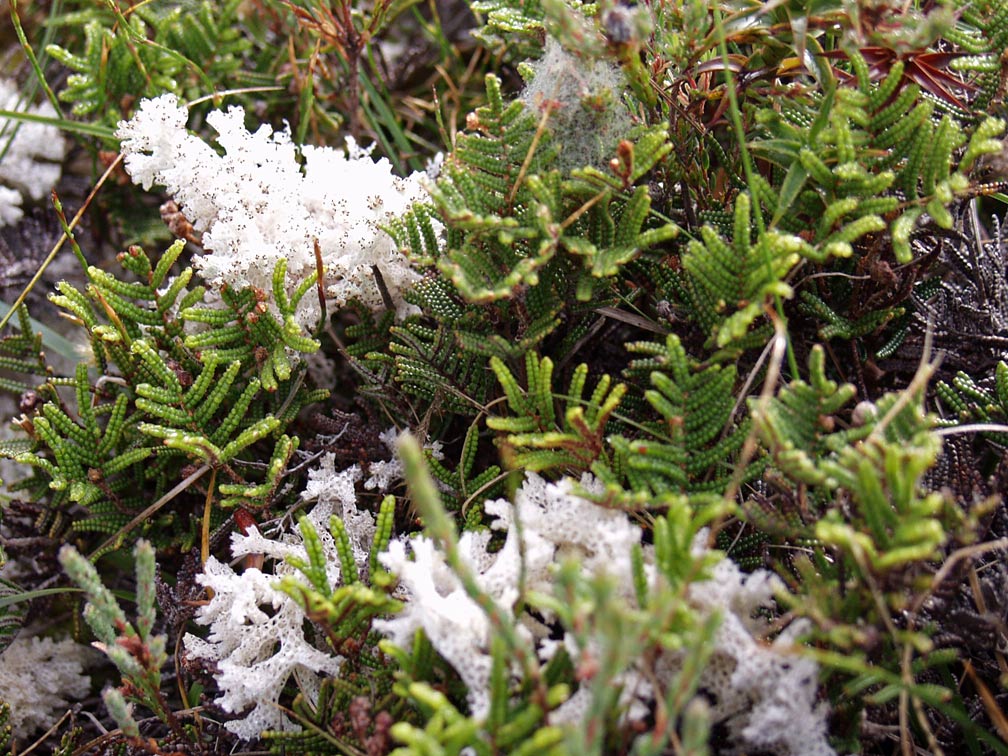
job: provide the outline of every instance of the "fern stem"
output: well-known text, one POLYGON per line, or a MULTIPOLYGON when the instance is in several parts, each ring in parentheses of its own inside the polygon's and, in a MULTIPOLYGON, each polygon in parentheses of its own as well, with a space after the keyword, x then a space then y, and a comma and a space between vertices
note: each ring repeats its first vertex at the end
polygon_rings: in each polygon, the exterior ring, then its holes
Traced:
POLYGON ((746 182, 753 197, 753 211, 758 232, 761 237, 765 232, 765 224, 756 191, 755 171, 751 155, 747 149, 744 126, 741 119, 741 113, 735 88, 735 80, 732 72, 720 10, 713 9, 713 17, 718 36, 718 47, 723 63, 726 93, 729 100, 729 106, 728 110, 739 147, 740 155, 746 177, 746 182))
MULTIPOLYGON (((775 333, 771 342, 773 346, 764 381, 753 415, 759 414, 765 416, 768 412, 771 400, 775 393, 785 352, 789 346, 786 329, 783 320, 779 318, 773 310, 768 308, 767 313, 773 324, 775 333)), ((757 423, 754 422, 743 444, 731 479, 725 491, 723 498, 730 503, 734 500, 742 484, 747 466, 757 450, 758 445, 757 432, 757 423)), ((713 544, 719 527, 711 527, 709 542, 713 544)))
POLYGON ((207 487, 207 491, 205 499, 203 517, 201 525, 201 548, 200 552, 201 564, 205 564, 209 560, 210 540, 210 521, 216 477, 216 468, 211 473, 211 477, 207 487))
POLYGON ((130 531, 139 524, 147 520, 157 511, 188 487, 206 472, 211 469, 209 465, 204 464, 180 482, 173 488, 137 515, 102 544, 88 555, 88 560, 94 562, 108 551, 119 546, 130 531))
POLYGON ((602 190, 584 203, 567 217, 561 224, 560 229, 565 231, 574 223, 586 212, 592 207, 600 201, 608 194, 608 190, 602 190))
POLYGON ((535 154, 552 110, 552 105, 548 103, 544 110, 532 139, 526 155, 520 167, 519 172, 511 188, 508 198, 508 206, 512 207, 514 203, 518 190, 527 173, 535 154))

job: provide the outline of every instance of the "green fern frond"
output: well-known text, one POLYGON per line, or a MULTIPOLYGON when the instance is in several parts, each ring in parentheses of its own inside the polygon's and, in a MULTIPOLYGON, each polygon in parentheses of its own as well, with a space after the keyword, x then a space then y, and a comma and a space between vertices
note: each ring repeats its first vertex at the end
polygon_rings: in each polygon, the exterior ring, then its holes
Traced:
POLYGON ((378 745, 386 735, 382 732, 382 725, 393 718, 387 710, 372 712, 369 708, 371 697, 387 696, 391 685, 383 676, 360 677, 352 682, 342 678, 325 678, 321 682, 316 696, 311 697, 299 692, 288 710, 291 716, 302 728, 298 731, 264 731, 261 736, 273 754, 314 754, 335 752, 350 754, 364 753, 370 737, 378 745), (346 721, 352 705, 357 716, 353 719, 352 736, 340 724, 346 721), (368 709, 360 708, 366 700, 368 709))
POLYGON ((853 511, 843 515, 834 507, 816 525, 816 537, 824 543, 834 545, 848 553, 860 568, 883 572, 914 563, 924 563, 937 559, 950 533, 946 526, 950 512, 945 495, 939 492, 923 493, 921 483, 924 473, 936 463, 942 442, 931 430, 935 418, 926 416, 918 401, 911 401, 899 410, 900 394, 887 394, 876 403, 877 411, 868 425, 872 432, 861 441, 844 445, 835 456, 823 460, 820 465, 831 487, 849 491, 853 511), (887 423, 883 432, 879 432, 883 422, 887 423))
POLYGON ((483 502, 492 499, 501 494, 504 482, 500 467, 496 465, 490 465, 476 473, 475 468, 480 437, 478 422, 472 422, 469 427, 464 439, 459 460, 453 471, 431 455, 427 454, 427 462, 432 474, 446 489, 442 494, 446 509, 453 512, 460 511, 465 515, 466 521, 476 527, 480 522, 483 502))
MULTIPOLYGON (((25 622, 29 606, 29 601, 20 601, 16 603, 7 603, 19 595, 23 595, 23 589, 12 581, 0 578, 0 653, 10 645, 25 622)), ((3 720, 0 716, 0 742, 3 737, 3 720)))
MULTIPOLYGON (((954 420, 959 422, 1004 423, 1008 418, 1008 363, 999 361, 991 378, 983 381, 986 385, 980 385, 967 374, 961 371, 956 374, 950 384, 940 380, 935 387, 935 393, 939 400, 955 414, 954 420)), ((984 431, 982 436, 999 445, 1008 445, 1008 434, 984 431)))
POLYGON ((847 431, 835 429, 835 414, 855 397, 856 389, 851 384, 839 384, 827 378, 825 371, 825 352, 818 344, 809 355, 809 383, 796 378, 780 390, 763 411, 757 399, 750 399, 750 405, 756 429, 764 445, 769 451, 775 465, 794 479, 811 484, 824 484, 828 475, 821 470, 817 462, 823 455, 867 434, 868 430, 856 427, 847 431))
POLYGON ((484 25, 476 31, 475 35, 489 47, 495 47, 510 41, 518 46, 516 53, 522 57, 541 51, 545 14, 540 0, 522 0, 516 3, 499 0, 478 0, 472 4, 472 10, 484 19, 484 25))
POLYGON ((808 291, 802 291, 800 295, 801 302, 800 309, 826 323, 817 331, 820 338, 827 341, 836 338, 847 340, 854 340, 880 330, 893 320, 902 316, 905 312, 904 308, 898 307, 881 308, 877 310, 872 310, 852 320, 834 311, 825 301, 808 291))
POLYGON ((942 521, 947 513, 944 495, 937 493, 919 495, 923 473, 935 463, 942 443, 932 431, 935 419, 925 414, 918 398, 909 400, 901 394, 886 394, 870 407, 863 407, 849 428, 838 431, 836 413, 856 395, 853 385, 839 385, 826 377, 824 351, 817 345, 809 357, 809 383, 793 379, 765 407, 757 399, 750 402, 756 428, 775 465, 793 481, 817 488, 823 512, 816 512, 815 538, 842 549, 862 569, 885 571, 911 563, 934 559, 948 535, 942 521), (845 501, 844 511, 834 502, 845 501))
POLYGON ((487 421, 488 428, 508 434, 497 439, 509 468, 535 471, 558 470, 572 474, 589 470, 599 459, 608 462, 608 452, 604 439, 607 423, 628 389, 624 383, 613 385, 609 376, 601 377, 589 398, 583 398, 588 371, 587 364, 579 365, 573 372, 566 393, 561 396, 554 394, 552 383, 553 362, 548 358, 539 358, 533 351, 526 354, 525 368, 526 390, 520 387, 516 378, 501 360, 491 357, 490 365, 507 398, 511 415, 504 417, 490 417, 487 421), (561 415, 553 403, 559 398, 564 399, 564 409, 561 415))
POLYGON ((30 317, 27 307, 23 304, 18 308, 16 321, 18 332, 10 334, 0 339, 0 369, 9 374, 0 376, 0 388, 18 396, 35 388, 36 380, 48 373, 43 347, 43 334, 30 317), (9 373, 20 374, 24 377, 16 378, 9 373))
MULTIPOLYGON (((132 522, 152 534, 161 528, 163 538, 180 526, 191 530, 183 539, 191 542, 195 524, 176 519, 170 508, 139 524, 132 520, 171 486, 188 459, 224 469, 225 479, 220 482, 224 505, 263 506, 275 492, 296 446, 282 431, 306 402, 317 400, 319 394, 302 385, 303 375, 295 375, 291 354, 317 348, 317 342, 304 334, 293 316, 305 287, 292 298, 280 297, 277 316, 258 306, 262 299, 255 291, 223 292, 224 306, 217 309, 195 304, 204 297, 202 288, 185 289, 193 273, 187 268, 173 281, 167 276, 185 246, 181 240, 170 246, 156 264, 137 246, 118 256, 120 263, 140 280, 126 281, 93 266, 87 270, 90 284, 84 292, 64 283, 52 299, 88 330, 92 349, 103 375, 118 374, 119 380, 93 382, 87 363, 80 363, 71 382, 77 401, 70 407, 55 393, 55 380, 42 387, 49 400, 41 404, 28 427, 33 443, 29 448, 6 446, 1 452, 35 468, 37 478, 60 495, 50 502, 54 515, 74 504, 80 509, 72 525, 77 532, 113 533, 132 522), (233 465, 236 459, 269 436, 273 437, 271 463, 251 481, 233 465), (263 392, 262 374, 268 374, 288 394, 263 392), (186 318, 204 324, 200 333, 186 333, 186 318), (203 342, 219 347, 194 351, 203 342)), ((282 262, 273 276, 282 286, 285 270, 282 262)))
POLYGON ((483 358, 460 349, 455 334, 442 325, 432 329, 411 321, 402 326, 391 328, 393 339, 388 350, 393 356, 394 379, 408 393, 445 408, 454 413, 471 416, 477 413, 485 400, 488 384, 483 358))
MULTIPOLYGON (((635 491, 648 491, 655 495, 722 490, 734 472, 731 463, 749 431, 749 420, 734 423, 736 370, 734 366, 723 367, 715 364, 702 367, 688 357, 677 336, 669 335, 664 343, 636 342, 625 345, 629 352, 646 356, 632 361, 626 372, 627 376, 648 375, 652 388, 644 393, 647 402, 661 419, 645 423, 645 433, 633 439, 616 435, 608 439, 616 455, 615 467, 625 476, 628 488, 635 491)), ((594 471, 604 480, 616 482, 613 470, 604 470, 597 464, 594 471)), ((762 470, 762 461, 756 461, 743 476, 749 480, 762 470)))
POLYGON ((953 62, 952 67, 964 74, 978 73, 978 94, 972 104, 976 113, 988 112, 992 102, 1002 85, 1001 78, 1000 56, 1008 46, 1008 8, 1001 2, 970 3, 959 0, 956 4, 961 22, 944 35, 971 55, 953 62))
POLYGON ((212 328, 185 337, 184 343, 189 349, 199 350, 202 358, 213 357, 222 361, 240 360, 244 365, 257 364, 259 381, 265 390, 272 392, 291 379, 295 367, 291 355, 312 353, 319 348, 321 342, 306 334, 297 320, 296 313, 301 300, 314 283, 317 272, 306 278, 290 298, 285 294, 286 260, 281 258, 276 265, 273 275, 274 301, 279 312, 275 315, 266 304, 266 293, 249 287, 238 291, 226 286, 221 289, 222 308, 194 305, 180 310, 179 317, 184 321, 209 324, 212 328))
POLYGON ((146 446, 134 432, 125 434, 128 398, 119 392, 111 405, 93 405, 87 366, 83 363, 78 366, 74 384, 82 409, 75 420, 54 401, 44 403, 32 423, 35 445, 31 450, 4 448, 3 453, 22 463, 30 465, 49 479, 50 489, 67 491, 70 500, 94 515, 75 522, 75 529, 115 529, 106 517, 95 517, 99 511, 118 512, 114 520, 119 526, 129 520, 129 511, 139 511, 144 506, 141 492, 150 478, 142 463, 154 453, 153 447, 146 446), (98 418, 107 408, 109 415, 102 428, 98 418), (38 445, 49 452, 51 458, 38 455, 38 445))
POLYGON ((12 736, 11 711, 10 706, 4 701, 0 700, 0 752, 6 753, 9 747, 12 736))
POLYGON ((204 89, 225 88, 238 71, 250 42, 239 33, 237 22, 240 0, 228 0, 223 3, 202 2, 186 11, 176 7, 167 12, 155 5, 142 6, 125 17, 114 4, 52 19, 53 23, 81 25, 84 30, 83 50, 75 52, 54 44, 47 47, 46 52, 73 72, 59 96, 62 101, 73 103, 72 114, 92 117, 114 127, 122 115, 118 107, 127 98, 154 97, 166 92, 182 95, 189 84, 198 82, 204 89))
POLYGON ((799 237, 772 231, 763 232, 752 243, 750 226, 751 220, 749 195, 744 193, 736 197, 733 238, 728 241, 707 224, 701 230, 702 241, 690 240, 681 263, 689 273, 698 294, 695 304, 704 310, 698 320, 714 323, 708 343, 724 347, 747 336, 753 324, 763 315, 768 304, 776 297, 790 298, 793 289, 783 280, 803 255, 812 253, 810 246, 799 237))
POLYGON ((335 514, 330 520, 330 532, 334 540, 341 567, 341 585, 331 585, 328 576, 327 557, 312 523, 305 517, 299 518, 299 527, 307 554, 307 560, 289 556, 287 561, 308 579, 309 585, 289 576, 279 580, 278 588, 289 595, 303 607, 307 617, 323 627, 336 653, 343 653, 342 644, 356 638, 368 636, 371 619, 380 615, 394 613, 401 608, 401 603, 389 595, 390 582, 386 573, 379 567, 375 557, 386 546, 391 535, 390 527, 395 507, 395 498, 390 496, 383 500, 379 511, 378 524, 372 545, 372 557, 366 583, 361 582, 351 545, 342 522, 335 514))
MULTIPOLYGON (((966 174, 981 153, 998 151, 1004 122, 988 116, 968 132, 953 115, 936 116, 934 102, 924 97, 916 84, 903 86, 904 64, 899 60, 882 81, 874 84, 866 73, 857 77, 857 88, 845 88, 830 92, 812 102, 818 108, 798 116, 796 107, 781 112, 763 111, 759 117, 769 136, 755 142, 752 149, 787 173, 779 194, 770 188, 760 199, 771 209, 774 223, 796 231, 811 225, 816 228, 813 259, 849 256, 857 239, 889 229, 897 262, 906 263, 911 259, 909 235, 925 210, 939 226, 950 228, 952 221, 947 205, 970 184, 966 174), (969 146, 958 161, 956 152, 965 144, 969 146)), ((849 56, 854 71, 867 71, 865 61, 855 49, 849 56)))
POLYGON ((626 265, 643 251, 676 237, 679 228, 670 223, 650 224, 651 197, 647 186, 633 186, 673 150, 665 126, 634 130, 620 145, 614 176, 593 169, 575 170, 570 181, 552 167, 556 162, 547 118, 537 126, 536 119, 516 100, 504 109, 497 80, 487 77, 488 106, 477 110, 469 119, 469 132, 459 136, 453 158, 432 190, 432 202, 446 228, 444 248, 439 248, 433 231, 430 208, 421 205, 392 226, 391 233, 418 265, 434 263, 467 302, 486 303, 522 296, 529 288, 536 288, 551 268, 553 279, 577 275, 577 300, 587 301, 626 265))
POLYGON ((299 438, 281 435, 276 443, 269 463, 263 476, 263 482, 258 484, 222 483, 218 487, 223 497, 219 504, 223 508, 243 507, 254 510, 259 509, 269 504, 275 497, 286 473, 291 459, 299 446, 299 438))
POLYGON ((489 74, 486 79, 487 105, 476 110, 469 119, 469 131, 458 136, 452 161, 444 166, 441 176, 432 191, 432 199, 448 225, 444 252, 438 257, 438 266, 467 300, 484 302, 511 296, 517 285, 537 283, 537 270, 547 263, 555 250, 532 242, 536 236, 526 176, 546 171, 557 156, 547 132, 537 131, 536 119, 517 99, 505 107, 497 78, 489 74))

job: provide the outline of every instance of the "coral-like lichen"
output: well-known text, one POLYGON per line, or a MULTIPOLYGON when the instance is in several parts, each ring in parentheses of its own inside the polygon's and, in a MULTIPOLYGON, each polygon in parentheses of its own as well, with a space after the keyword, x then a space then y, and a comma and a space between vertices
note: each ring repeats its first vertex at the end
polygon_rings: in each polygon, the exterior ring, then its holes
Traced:
MULTIPOLYGON (((121 122, 116 135, 122 140, 126 168, 136 182, 148 190, 155 183, 164 185, 197 231, 201 231, 206 254, 194 258, 203 278, 213 285, 254 286, 269 293, 276 262, 286 259, 288 289, 292 290, 316 269, 315 244, 320 248, 327 294, 338 307, 354 297, 377 309, 384 303, 375 275, 377 270, 400 315, 409 310, 401 294, 420 277, 382 227, 426 195, 419 172, 405 179, 394 175, 388 159, 374 160, 350 138, 346 150, 294 145, 287 130, 275 131, 265 123, 252 133, 244 125, 245 112, 240 106, 210 113, 206 120, 218 133, 217 142, 225 154, 219 155, 210 145, 186 130, 187 112, 171 94, 144 101, 131 120, 121 122)), ((297 316, 306 325, 318 318, 317 303, 306 296, 297 316)))
POLYGON ((15 735, 23 737, 50 725, 69 705, 69 701, 83 698, 90 690, 90 677, 83 673, 90 653, 88 648, 68 639, 56 641, 50 638, 29 637, 23 631, 0 656, 0 699, 11 707, 11 724, 15 735))
MULTIPOLYGON (((825 735, 825 706, 816 703, 817 665, 797 652, 794 639, 802 627, 794 625, 771 642, 766 625, 754 616, 772 603, 774 591, 783 588, 778 578, 762 570, 745 576, 729 559, 718 562, 709 580, 690 585, 688 597, 701 618, 716 612, 723 618, 714 640, 715 651, 700 680, 704 692, 713 699, 712 717, 726 724, 739 747, 758 748, 786 756, 834 754, 825 735)), ((496 517, 493 528, 506 531, 506 540, 500 551, 489 552, 490 533, 464 532, 459 541, 459 552, 475 573, 478 584, 504 612, 513 614, 522 576, 526 590, 552 594, 554 564, 575 558, 586 575, 606 574, 615 580, 622 600, 635 601, 630 556, 633 545, 641 544, 642 531, 624 512, 604 508, 576 494, 572 480, 549 483, 529 473, 513 505, 503 499, 485 503, 486 512, 496 517)), ((392 619, 374 624, 397 645, 409 648, 417 630, 422 630, 467 686, 469 704, 475 718, 486 717, 490 702, 491 639, 493 628, 485 612, 471 598, 432 541, 421 535, 395 542, 378 558, 401 581, 406 599, 405 609, 392 619)), ((636 666, 640 661, 617 677, 623 688, 622 702, 630 717, 643 716, 654 702, 654 680, 636 666)), ((560 642, 550 639, 547 627, 529 614, 516 617, 519 631, 535 644, 540 658, 547 661, 562 644, 576 657, 581 650, 568 632, 560 642)), ((554 721, 577 723, 587 709, 589 690, 583 686, 551 716, 554 721)), ((663 687, 671 681, 684 660, 668 652, 657 666, 663 687)), ((648 546, 644 550, 648 580, 654 579, 653 552, 648 546)), ((705 551, 705 532, 694 543, 694 551, 705 551)), ((594 482, 586 476, 581 485, 590 488, 594 482)))

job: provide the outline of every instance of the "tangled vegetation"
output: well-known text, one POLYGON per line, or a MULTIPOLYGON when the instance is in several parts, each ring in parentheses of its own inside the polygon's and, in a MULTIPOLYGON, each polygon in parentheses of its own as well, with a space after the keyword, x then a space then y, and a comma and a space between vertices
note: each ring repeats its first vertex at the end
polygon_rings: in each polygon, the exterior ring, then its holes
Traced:
POLYGON ((0 445, 6 487, 0 505, 0 751, 64 754, 678 754, 1008 754, 1008 239, 1005 235, 1008 1, 836 1, 324 0, 10 0, 0 107, 0 383, 10 421, 0 445))

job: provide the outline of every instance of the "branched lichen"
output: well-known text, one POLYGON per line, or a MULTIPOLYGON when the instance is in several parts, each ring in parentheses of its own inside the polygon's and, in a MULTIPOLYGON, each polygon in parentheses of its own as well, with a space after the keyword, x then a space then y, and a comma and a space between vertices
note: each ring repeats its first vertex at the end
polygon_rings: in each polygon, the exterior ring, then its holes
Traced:
MULTIPOLYGON (((379 275, 400 315, 408 310, 401 293, 420 278, 381 227, 425 195, 420 173, 403 179, 393 175, 388 160, 374 160, 350 138, 345 151, 313 146, 295 147, 287 131, 274 131, 264 124, 253 132, 246 131, 244 110, 239 106, 211 113, 206 120, 218 132, 217 141, 225 153, 219 156, 210 145, 186 131, 187 112, 171 94, 143 102, 132 120, 121 123, 116 135, 121 139, 127 171, 147 190, 155 183, 163 185, 201 236, 206 253, 195 260, 203 278, 213 286, 224 284, 240 289, 251 285, 270 292, 272 272, 280 259, 286 260, 289 291, 318 267, 314 247, 318 245, 327 295, 339 306, 356 297, 376 308, 384 303, 375 275, 379 275)), ((320 314, 313 298, 307 298, 298 316, 302 323, 313 324, 320 314)))

